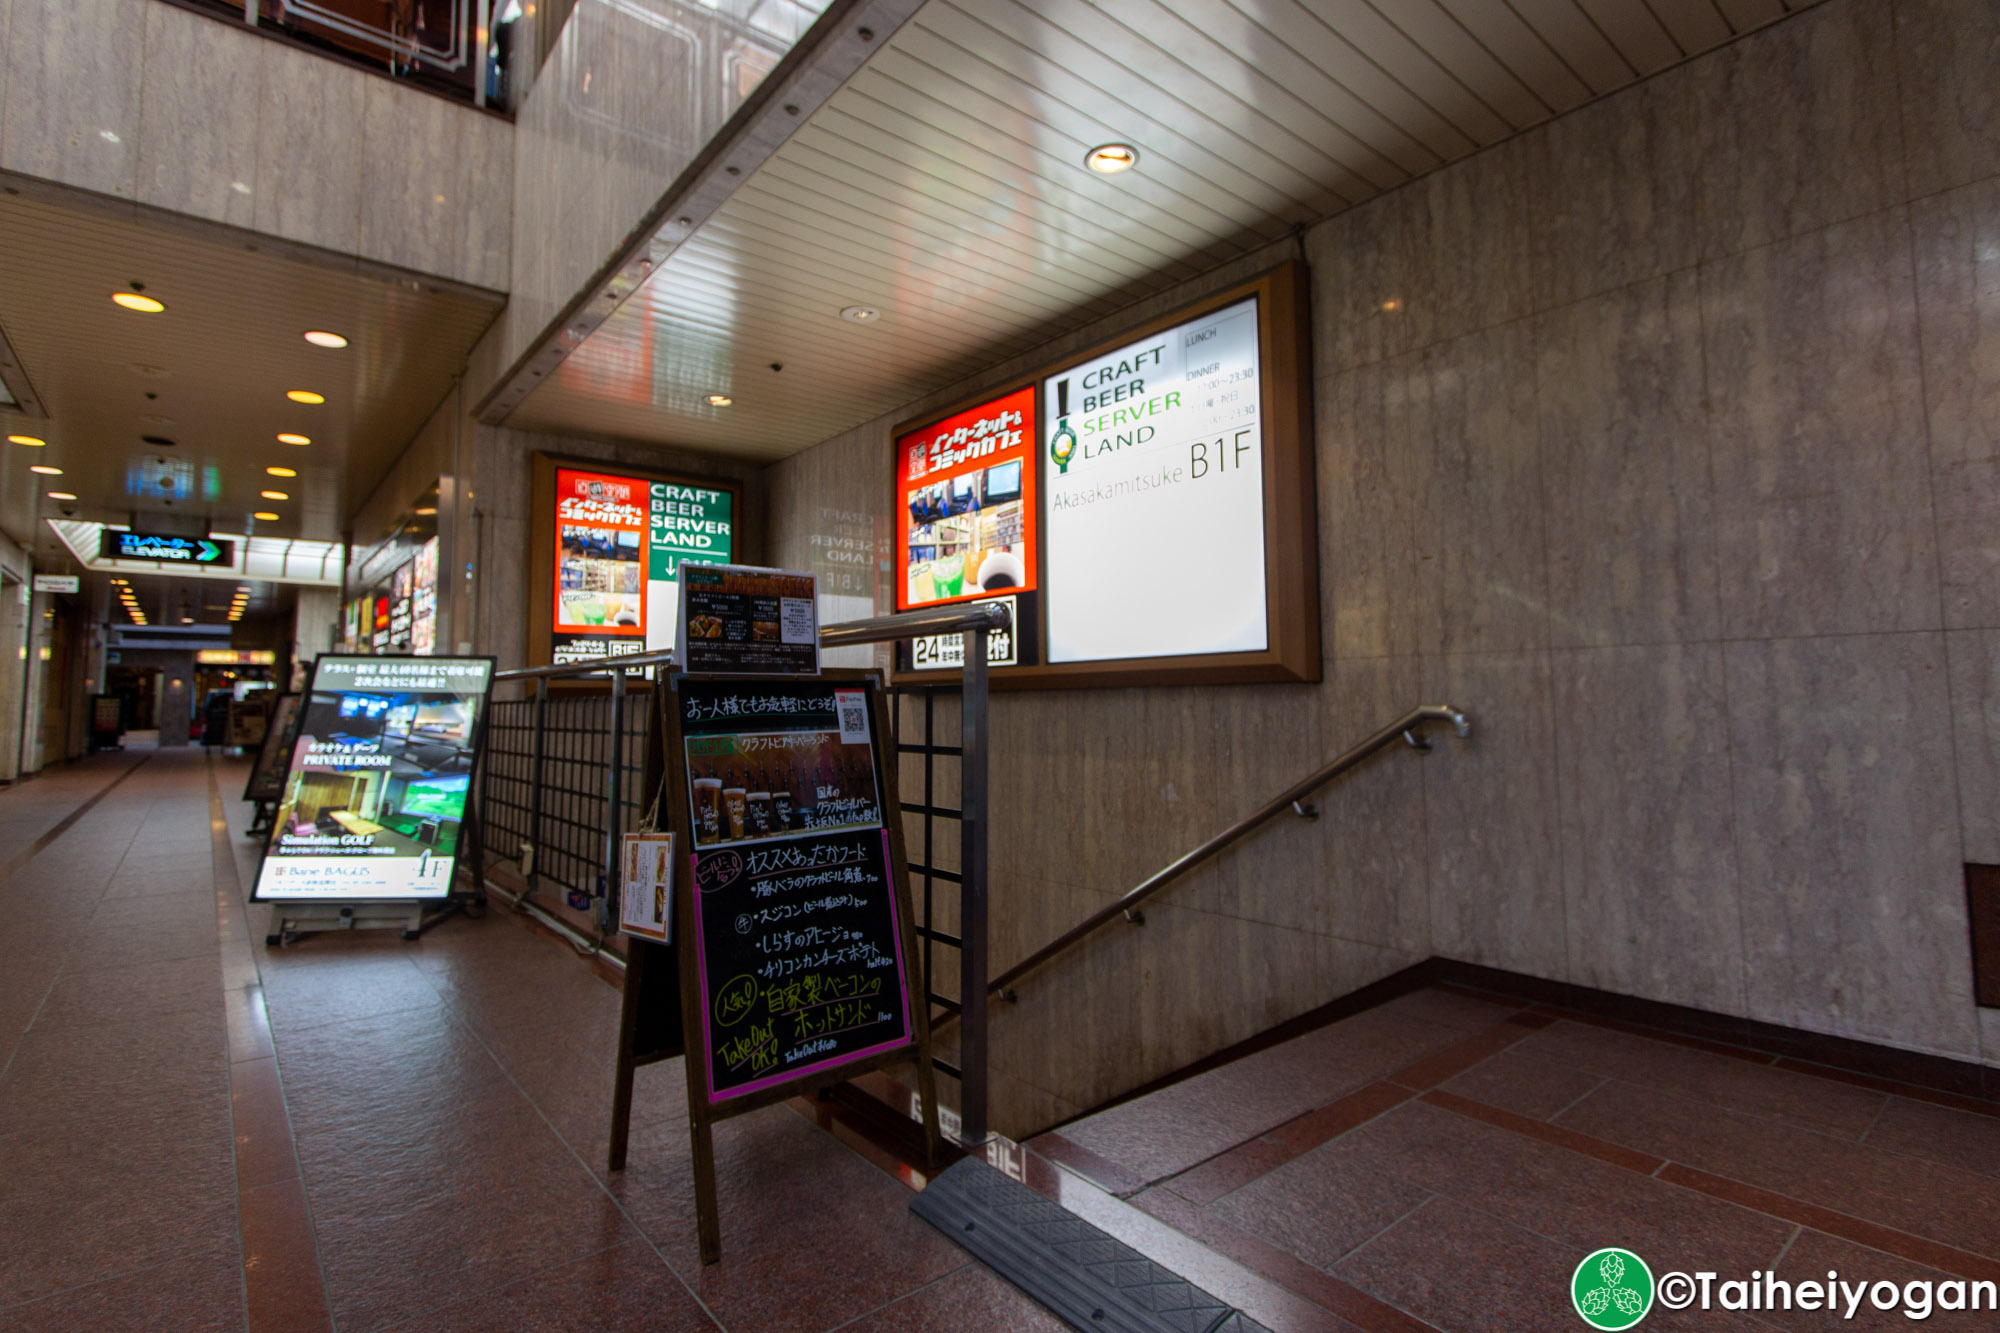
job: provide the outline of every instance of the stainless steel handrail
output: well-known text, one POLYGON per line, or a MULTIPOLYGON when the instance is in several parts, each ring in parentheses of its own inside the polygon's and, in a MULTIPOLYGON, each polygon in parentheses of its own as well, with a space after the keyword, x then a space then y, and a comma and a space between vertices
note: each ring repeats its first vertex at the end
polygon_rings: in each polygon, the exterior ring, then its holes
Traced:
POLYGON ((1015 998, 1007 986, 1062 953, 1118 916, 1139 923, 1137 911, 1145 901, 1197 866, 1289 808, 1311 818, 1310 808, 1297 805, 1304 797, 1400 739, 1423 751, 1430 745, 1415 732, 1428 721, 1449 721, 1460 739, 1470 736, 1470 722, 1462 712, 1449 705, 1429 705, 1415 708, 1215 836, 1151 876, 1125 894, 989 982, 990 993, 1005 999, 1015 998))

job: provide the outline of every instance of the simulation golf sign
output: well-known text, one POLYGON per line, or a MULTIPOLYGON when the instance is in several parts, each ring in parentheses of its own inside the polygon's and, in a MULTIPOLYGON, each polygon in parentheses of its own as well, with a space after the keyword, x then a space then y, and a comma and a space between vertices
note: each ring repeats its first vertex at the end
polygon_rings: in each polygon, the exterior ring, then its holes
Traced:
POLYGON ((103 532, 99 558, 148 561, 196 566, 231 566, 234 561, 234 542, 215 538, 177 536, 107 528, 103 532))
POLYGON ((440 900, 449 896, 490 690, 492 659, 322 655, 315 663, 253 901, 330 902, 440 900))

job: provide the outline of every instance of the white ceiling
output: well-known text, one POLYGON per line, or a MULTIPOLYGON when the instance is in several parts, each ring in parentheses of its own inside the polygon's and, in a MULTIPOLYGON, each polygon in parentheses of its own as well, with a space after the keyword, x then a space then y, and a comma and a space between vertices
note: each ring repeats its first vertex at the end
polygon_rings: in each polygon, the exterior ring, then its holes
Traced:
POLYGON ((34 418, 0 406, 0 434, 26 433, 49 441, 44 449, 0 443, 0 527, 19 540, 48 544, 39 520, 60 512, 47 490, 74 492, 77 517, 127 523, 133 513, 195 515, 223 531, 338 540, 345 520, 450 389, 470 349, 502 304, 500 296, 413 278, 401 279, 284 256, 248 235, 161 227, 28 195, 0 191, 0 323, 47 416, 34 418), (108 298, 135 280, 169 307, 161 314, 129 313, 108 298), (317 349, 300 336, 306 329, 331 329, 352 340, 345 350, 317 349), (295 387, 325 394, 323 406, 296 405, 284 396, 295 387), (305 448, 277 442, 279 432, 298 432, 313 440, 305 448), (180 500, 157 485, 161 476, 188 490, 180 500), (61 467, 60 478, 31 475, 33 464, 61 467), (272 464, 298 471, 290 480, 265 475, 272 464), (251 518, 258 509, 281 513, 276 524, 251 518), (284 503, 259 498, 266 488, 287 492, 284 503), (170 448, 146 444, 146 434, 172 439, 170 448))
POLYGON ((684 240, 669 226, 643 243, 663 261, 553 369, 506 418, 513 425, 601 433, 769 459, 783 457, 1165 287, 1807 5, 1809 0, 964 0, 929 0, 684 240), (1085 151, 1108 140, 1138 145, 1140 167, 1111 179, 1084 170, 1085 151), (837 312, 855 304, 880 309, 876 325, 844 323, 837 312), (705 402, 713 392, 734 397, 726 409, 705 402))

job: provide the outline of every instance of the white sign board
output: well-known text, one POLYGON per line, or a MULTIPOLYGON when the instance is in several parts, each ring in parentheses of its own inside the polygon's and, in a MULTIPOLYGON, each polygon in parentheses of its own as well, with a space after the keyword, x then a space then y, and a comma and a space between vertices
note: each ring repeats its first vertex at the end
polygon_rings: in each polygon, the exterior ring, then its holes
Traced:
MULTIPOLYGON (((919 636, 911 641, 911 670, 962 670, 965 660, 963 633, 919 636)), ((989 630, 987 640, 987 661, 989 666, 1012 666, 1018 663, 1017 639, 1012 627, 1019 619, 1010 620, 1010 628, 989 630)), ((994 600, 1006 603, 1012 616, 1018 617, 1016 599, 1012 596, 994 600)))
POLYGON ((674 835, 670 832, 645 832, 624 834, 624 864, 620 895, 620 928, 623 933, 663 943, 671 942, 674 860, 674 835))
POLYGON ((1041 505, 1046 570, 1047 661, 1057 663, 1262 651, 1267 648, 1264 464, 1257 298, 1251 297, 1064 370, 1044 381, 1043 447, 1048 461, 1041 505))
POLYGON ((49 593, 74 594, 80 590, 80 575, 34 574, 33 579, 33 591, 49 593))

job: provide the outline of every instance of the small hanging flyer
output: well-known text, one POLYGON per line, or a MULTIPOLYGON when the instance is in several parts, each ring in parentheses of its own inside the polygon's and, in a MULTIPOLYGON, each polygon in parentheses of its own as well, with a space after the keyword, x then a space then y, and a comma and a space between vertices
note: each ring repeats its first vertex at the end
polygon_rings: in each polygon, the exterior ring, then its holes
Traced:
POLYGON ((620 930, 626 934, 661 943, 671 942, 675 835, 670 832, 636 832, 623 835, 624 862, 620 904, 620 930))

